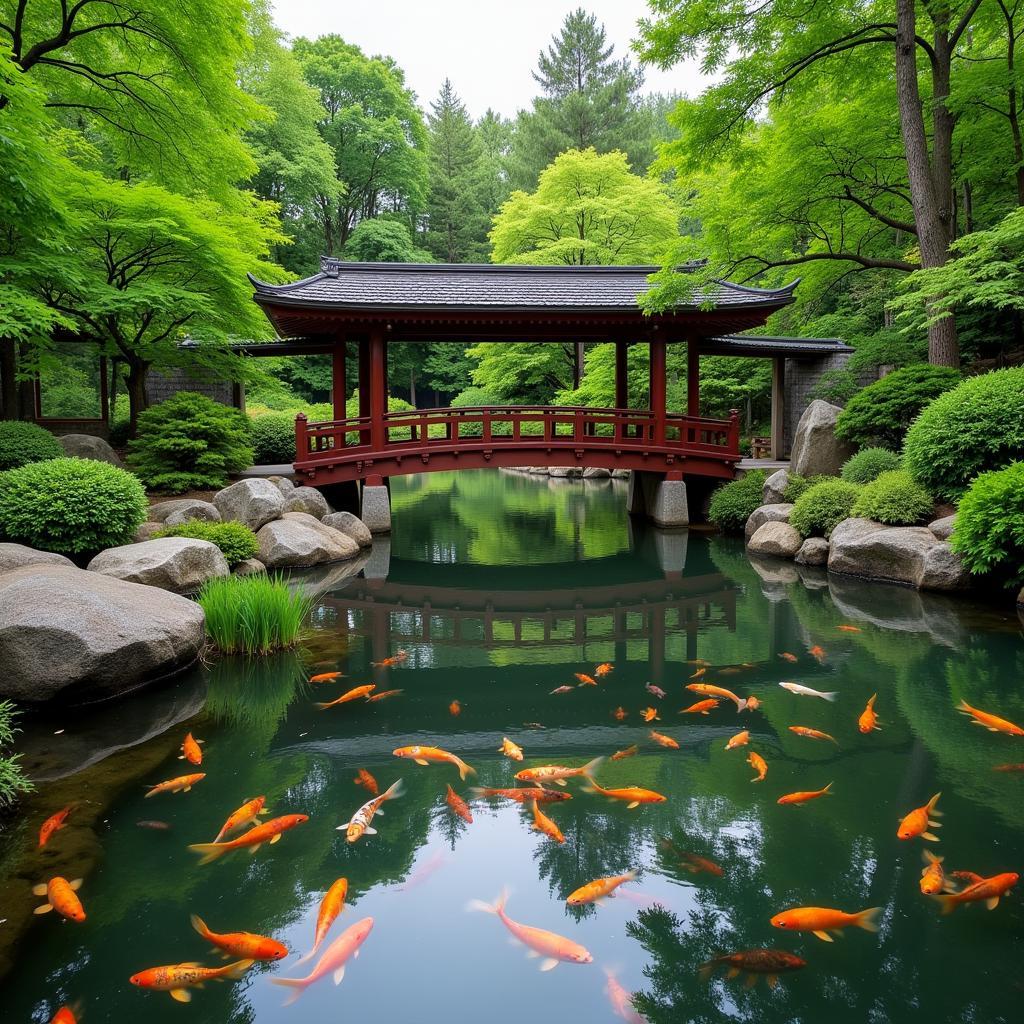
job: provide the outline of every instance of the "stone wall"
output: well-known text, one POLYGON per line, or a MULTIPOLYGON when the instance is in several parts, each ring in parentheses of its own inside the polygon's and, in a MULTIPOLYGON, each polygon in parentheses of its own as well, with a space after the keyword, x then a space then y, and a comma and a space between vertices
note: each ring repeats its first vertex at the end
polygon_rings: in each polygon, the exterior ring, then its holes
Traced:
POLYGON ((223 404, 244 409, 244 390, 233 382, 190 376, 185 369, 170 369, 163 371, 150 371, 147 378, 147 391, 150 405, 155 405, 182 391, 199 393, 223 404))

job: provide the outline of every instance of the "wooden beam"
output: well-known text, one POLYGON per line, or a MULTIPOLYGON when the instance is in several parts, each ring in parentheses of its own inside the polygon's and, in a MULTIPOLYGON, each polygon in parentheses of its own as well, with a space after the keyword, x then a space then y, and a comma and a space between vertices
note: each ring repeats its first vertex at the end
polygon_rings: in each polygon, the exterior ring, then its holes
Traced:
POLYGON ((649 368, 650 378, 650 406, 654 421, 653 426, 653 439, 657 444, 665 440, 666 390, 666 344, 664 339, 652 337, 649 343, 650 353, 649 368))
MULTIPOLYGON (((617 409, 627 409, 629 405, 628 384, 628 342, 624 340, 615 340, 615 399, 614 404, 617 409)), ((616 437, 622 438, 624 427, 621 422, 617 422, 615 429, 616 437)))
POLYGON ((774 357, 772 361, 772 377, 771 396, 770 457, 774 460, 782 459, 785 454, 785 357, 774 357))
POLYGON ((687 412, 689 416, 700 416, 699 350, 696 338, 690 338, 687 343, 687 412))
POLYGON ((346 418, 346 411, 345 407, 347 387, 346 372, 346 345, 343 335, 332 346, 332 390, 333 416, 336 421, 346 418))
POLYGON ((375 451, 383 451, 387 444, 387 430, 384 418, 387 411, 387 342, 383 332, 374 332, 369 338, 369 376, 368 387, 369 393, 370 439, 371 445, 375 451))

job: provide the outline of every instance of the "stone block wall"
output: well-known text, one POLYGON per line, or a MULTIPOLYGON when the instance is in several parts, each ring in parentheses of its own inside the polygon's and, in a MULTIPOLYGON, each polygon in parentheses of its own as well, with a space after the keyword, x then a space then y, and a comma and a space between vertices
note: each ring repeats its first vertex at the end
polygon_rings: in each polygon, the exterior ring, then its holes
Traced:
POLYGON ((184 369, 170 369, 163 371, 150 371, 147 378, 147 391, 150 405, 155 405, 182 391, 198 393, 226 405, 244 409, 244 390, 241 386, 228 381, 208 379, 190 376, 184 369))

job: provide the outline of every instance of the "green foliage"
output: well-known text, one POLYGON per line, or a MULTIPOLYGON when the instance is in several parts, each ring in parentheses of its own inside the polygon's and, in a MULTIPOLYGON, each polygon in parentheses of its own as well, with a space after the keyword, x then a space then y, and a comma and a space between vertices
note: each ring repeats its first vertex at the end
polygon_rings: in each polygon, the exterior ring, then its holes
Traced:
POLYGON ((370 262, 427 263, 434 261, 430 253, 414 244, 408 228, 404 223, 390 218, 377 217, 361 221, 350 234, 342 252, 344 259, 360 262, 370 262))
POLYGON ((800 496, 817 483, 831 478, 825 475, 818 475, 810 477, 804 477, 797 474, 789 474, 787 485, 783 493, 783 502, 794 504, 800 496))
POLYGON ((100 461, 61 457, 6 471, 0 479, 0 533, 11 541, 39 549, 71 555, 94 552, 129 542, 147 514, 148 504, 142 484, 130 473, 100 461))
POLYGON ((960 554, 968 570, 977 574, 996 572, 1006 577, 1009 584, 1024 586, 1024 462, 1017 462, 1001 470, 983 473, 975 479, 961 500, 956 515, 955 526, 951 539, 951 548, 960 554))
POLYGON ((749 517, 763 502, 763 487, 769 473, 763 470, 754 470, 737 479, 727 483, 715 490, 711 498, 708 515, 709 521, 725 532, 742 532, 749 517))
POLYGON ((146 411, 139 419, 139 436, 129 446, 128 463, 150 488, 168 493, 182 493, 189 490, 224 487, 230 474, 239 472, 252 464, 253 458, 248 422, 244 414, 197 393, 181 392, 146 411))
POLYGON ((62 457, 65 451, 55 437, 48 431, 36 424, 22 421, 0 421, 0 471, 32 463, 62 457))
POLYGON ((863 445, 876 445, 899 448, 902 444, 905 433, 920 411, 940 394, 956 386, 961 379, 958 371, 952 368, 921 363, 897 370, 869 385, 852 397, 837 420, 835 433, 839 438, 863 445))
POLYGON ((940 396, 924 409, 907 433, 904 449, 904 465, 918 482, 939 499, 956 502, 979 473, 1003 468, 1024 457, 1024 367, 995 371, 968 379, 940 396))
POLYGON ((852 508, 852 516, 870 519, 889 525, 914 525, 931 516, 934 509, 933 499, 924 488, 917 484, 906 470, 895 469, 883 472, 864 486, 852 508))
POLYGON ((301 638, 303 626, 312 604, 311 599, 300 589, 292 590, 281 574, 269 575, 221 577, 208 580, 196 599, 205 612, 207 634, 222 654, 265 655, 277 650, 293 647, 301 638))
POLYGON ((822 480, 810 487, 798 497, 790 514, 789 522, 803 537, 818 536, 828 536, 838 523, 851 516, 851 511, 861 492, 860 486, 842 480, 833 478, 822 480))
POLYGON ((230 568, 234 568, 239 562, 256 557, 259 551, 259 543, 254 532, 247 526, 237 521, 211 522, 194 520, 162 529, 156 533, 154 537, 182 537, 208 541, 216 545, 222 552, 230 568))
POLYGON ((13 703, 7 700, 0 702, 0 811, 6 811, 15 803, 20 795, 33 791, 35 787, 25 776, 19 762, 21 755, 3 756, 3 750, 12 744, 15 734, 19 731, 14 724, 17 713, 13 703))
POLYGON ((250 417, 250 426, 254 456, 254 464, 259 465, 271 465, 294 462, 296 453, 295 438, 295 413, 281 412, 250 417))
POLYGON ((854 484, 866 484, 874 480, 882 473, 899 469, 901 464, 900 456, 890 450, 879 447, 868 447, 859 451, 844 463, 841 470, 841 478, 854 484))

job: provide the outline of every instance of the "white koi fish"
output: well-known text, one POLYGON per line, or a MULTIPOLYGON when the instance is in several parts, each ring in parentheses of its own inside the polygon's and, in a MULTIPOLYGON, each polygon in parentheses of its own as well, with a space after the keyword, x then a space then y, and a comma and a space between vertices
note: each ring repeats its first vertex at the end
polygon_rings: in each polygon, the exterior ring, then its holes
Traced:
POLYGON ((798 683, 788 682, 780 682, 779 686, 786 689, 794 694, 816 697, 832 702, 836 701, 839 695, 838 692, 822 692, 798 683))
POLYGON ((375 815, 383 813, 380 808, 383 802, 402 796, 403 788, 403 783, 400 778, 388 788, 383 794, 368 801, 357 810, 348 823, 338 826, 336 830, 345 831, 347 842, 354 843, 364 834, 371 835, 377 834, 375 829, 370 826, 375 815))
POLYGON ((371 917, 367 917, 347 928, 328 948, 307 977, 299 979, 275 978, 270 979, 273 984, 291 988, 295 990, 283 1005, 287 1006, 296 1001, 309 986, 329 974, 333 975, 334 985, 340 984, 344 976, 346 963, 350 957, 358 957, 360 948, 372 930, 375 920, 371 917))

